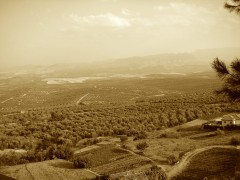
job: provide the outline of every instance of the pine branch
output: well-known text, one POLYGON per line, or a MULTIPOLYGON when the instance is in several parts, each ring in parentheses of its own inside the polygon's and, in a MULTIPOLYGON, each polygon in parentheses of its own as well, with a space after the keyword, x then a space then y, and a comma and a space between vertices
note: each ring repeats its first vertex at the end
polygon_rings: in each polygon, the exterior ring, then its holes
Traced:
POLYGON ((235 11, 236 13, 240 13, 240 1, 237 2, 237 0, 235 4, 226 3, 225 2, 224 7, 230 11, 231 12, 235 11))
POLYGON ((227 75, 230 75, 230 73, 227 68, 225 63, 219 60, 218 58, 219 57, 215 58, 212 64, 212 68, 217 72, 217 74, 219 77, 224 79, 227 75))
POLYGON ((222 89, 218 90, 215 90, 215 92, 217 95, 221 95, 225 96, 232 102, 240 102, 240 89, 233 89, 225 85, 222 89))
POLYGON ((231 64, 231 68, 234 73, 238 76, 240 76, 240 59, 236 58, 231 64))

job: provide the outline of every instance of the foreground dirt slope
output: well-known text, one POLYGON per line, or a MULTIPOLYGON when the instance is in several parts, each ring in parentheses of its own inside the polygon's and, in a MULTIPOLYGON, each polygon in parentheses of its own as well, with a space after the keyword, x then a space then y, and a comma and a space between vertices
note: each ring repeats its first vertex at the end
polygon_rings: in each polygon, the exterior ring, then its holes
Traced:
POLYGON ((72 180, 82 180, 91 179, 95 178, 95 175, 90 172, 86 170, 74 169, 72 163, 67 161, 61 160, 50 160, 52 161, 48 161, 36 163, 32 163, 14 166, 2 167, 0 169, 0 173, 13 178, 20 180, 72 180))

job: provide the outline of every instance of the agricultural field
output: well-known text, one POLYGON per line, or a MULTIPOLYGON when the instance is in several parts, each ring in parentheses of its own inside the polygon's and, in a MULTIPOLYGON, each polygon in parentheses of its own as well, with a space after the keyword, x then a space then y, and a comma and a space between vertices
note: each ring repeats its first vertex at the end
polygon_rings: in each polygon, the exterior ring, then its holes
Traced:
POLYGON ((214 97, 211 93, 213 88, 217 87, 220 82, 216 79, 211 79, 211 81, 206 81, 206 78, 187 76, 175 78, 164 76, 147 76, 143 78, 134 77, 130 78, 119 78, 114 77, 103 79, 91 79, 83 82, 73 81, 60 84, 47 84, 43 77, 36 75, 21 75, 10 77, 6 79, 0 79, 0 106, 1 110, 8 111, 21 110, 25 109, 46 108, 70 106, 74 106, 81 103, 93 105, 104 105, 108 106, 114 104, 133 104, 137 102, 141 102, 149 99, 156 100, 166 97, 182 96, 184 99, 193 96, 193 98, 200 97, 203 99, 210 97, 214 101, 214 97))
POLYGON ((117 173, 118 172, 123 172, 127 170, 131 170, 144 165, 151 164, 151 160, 143 156, 139 155, 136 154, 131 151, 126 150, 118 147, 117 144, 113 143, 108 143, 105 145, 99 143, 98 148, 92 148, 86 151, 75 154, 74 155, 74 159, 80 158, 84 158, 89 160, 90 168, 90 170, 100 175, 117 173))
POLYGON ((239 30, 240 0, 205 1, 175 0, 141 0, 59 0, 21 0, 0 0, 0 156, 0 180, 11 179, 22 180, 179 180, 240 179, 240 41, 239 30))
POLYGON ((79 170, 83 177, 110 174, 132 170, 137 171, 147 171, 153 164, 160 168, 170 175, 175 166, 185 154, 207 146, 228 146, 232 138, 238 135, 239 131, 211 131, 202 129, 202 124, 215 117, 220 117, 225 114, 239 111, 239 104, 230 104, 224 99, 215 96, 213 92, 221 83, 213 77, 210 81, 198 76, 184 76, 178 77, 174 76, 150 75, 143 78, 135 77, 115 77, 103 79, 93 79, 78 83, 73 82, 49 83, 42 80, 47 77, 21 75, 14 78, 0 80, 2 84, 0 98, 0 130, 1 168, 0 173, 15 178, 30 178, 30 174, 23 170, 26 163, 37 179, 35 166, 47 172, 39 178, 51 179, 60 176, 64 169, 67 175, 62 177, 73 179, 68 172, 77 170, 54 167, 53 174, 49 174, 47 169, 42 166, 52 169, 48 166, 50 161, 63 161, 73 168, 80 163, 75 161, 77 157, 89 163, 85 169, 79 170), (143 148, 139 148, 139 144, 145 144, 143 148), (126 137, 125 141, 120 140, 122 136, 126 137), (21 151, 25 153, 16 153, 21 151))

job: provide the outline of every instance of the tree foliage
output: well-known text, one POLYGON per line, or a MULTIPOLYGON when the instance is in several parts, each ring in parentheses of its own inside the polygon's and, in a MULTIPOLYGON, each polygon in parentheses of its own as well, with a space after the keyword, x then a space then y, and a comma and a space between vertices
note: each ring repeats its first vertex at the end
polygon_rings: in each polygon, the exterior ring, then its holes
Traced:
POLYGON ((230 11, 231 12, 235 12, 239 14, 240 14, 240 0, 233 0, 226 2, 224 6, 224 7, 230 11))
POLYGON ((155 179, 160 180, 166 180, 168 179, 166 174, 162 168, 157 166, 158 165, 154 165, 146 172, 145 173, 146 175, 149 180, 157 180, 155 179))
POLYGON ((213 68, 216 72, 220 79, 221 78, 224 82, 223 86, 221 89, 217 90, 216 91, 217 94, 222 94, 226 96, 232 101, 240 101, 240 59, 237 59, 237 58, 231 63, 230 67, 227 67, 225 63, 217 58, 213 61, 212 66, 213 68))
MULTIPOLYGON (((217 74, 224 82, 223 87, 219 90, 216 91, 217 94, 222 94, 228 97, 230 101, 240 101, 240 59, 236 58, 233 62, 232 60, 230 67, 227 67, 225 63, 217 58, 216 57, 212 64, 213 69, 217 72, 217 74)), ((225 6, 226 10, 227 8, 230 12, 234 12, 233 11, 239 14, 240 14, 240 0, 229 0, 231 1, 227 1, 224 6, 225 6)))
POLYGON ((77 157, 77 158, 73 160, 74 167, 77 168, 90 168, 91 167, 91 163, 89 159, 86 157, 77 157))

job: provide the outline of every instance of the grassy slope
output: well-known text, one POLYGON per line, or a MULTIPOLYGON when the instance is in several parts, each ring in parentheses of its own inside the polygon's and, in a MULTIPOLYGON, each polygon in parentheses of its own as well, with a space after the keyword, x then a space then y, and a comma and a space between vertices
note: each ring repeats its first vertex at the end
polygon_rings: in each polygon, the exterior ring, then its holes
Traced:
POLYGON ((48 161, 36 163, 32 163, 14 166, 2 167, 0 169, 0 173, 17 179, 20 180, 33 180, 31 179, 40 180, 51 180, 58 179, 67 180, 71 179, 72 180, 91 179, 95 178, 95 175, 86 170, 82 169, 82 170, 78 169, 74 169, 73 164, 70 162, 63 160, 50 160, 52 161, 48 161))
POLYGON ((235 172, 235 167, 240 164, 240 158, 239 160, 240 151, 236 149, 218 148, 215 148, 202 152, 195 156, 190 160, 190 163, 185 171, 184 171, 179 175, 173 179, 179 180, 194 179, 202 179, 205 177, 210 177, 217 176, 218 178, 223 177, 233 177, 235 172))
POLYGON ((143 140, 131 141, 131 140, 126 143, 132 150, 136 150, 135 146, 137 143, 146 141, 150 147, 144 150, 144 154, 148 157, 155 161, 168 173, 173 168, 169 164, 167 160, 168 156, 174 155, 178 160, 180 154, 195 150, 195 149, 202 148, 210 146, 219 145, 229 145, 232 137, 239 137, 239 131, 225 131, 225 134, 217 134, 213 131, 208 131, 201 129, 201 124, 206 121, 200 120, 195 120, 190 123, 187 123, 182 126, 178 132, 178 127, 171 128, 164 130, 154 132, 149 134, 148 138, 143 140), (159 138, 159 136, 164 133, 167 134, 167 138, 159 138))

